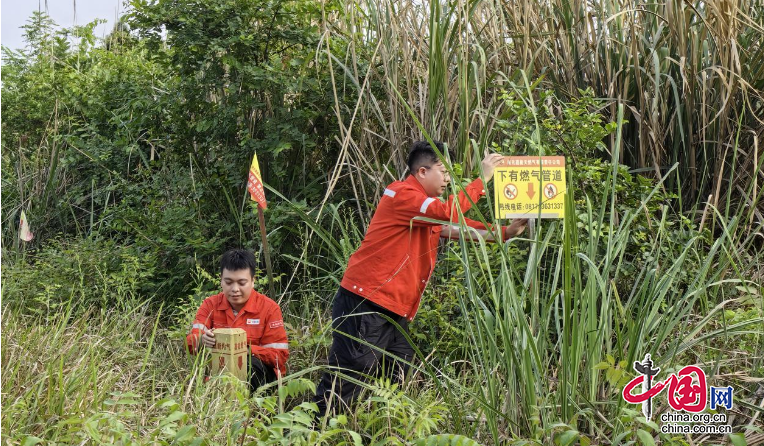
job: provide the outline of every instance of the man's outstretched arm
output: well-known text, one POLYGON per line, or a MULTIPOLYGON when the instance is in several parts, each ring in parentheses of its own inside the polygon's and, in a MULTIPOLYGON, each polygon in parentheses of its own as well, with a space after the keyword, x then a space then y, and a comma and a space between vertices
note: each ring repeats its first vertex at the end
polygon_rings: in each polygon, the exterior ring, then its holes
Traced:
MULTIPOLYGON (((465 223, 473 229, 465 231, 470 240, 478 240, 477 237, 479 237, 486 241, 491 242, 496 241, 496 234, 494 230, 485 229, 484 225, 476 221, 465 218, 465 223)), ((501 241, 505 241, 522 234, 527 226, 528 219, 513 219, 512 223, 508 226, 502 226, 501 241)), ((462 234, 457 225, 442 225, 441 238, 460 239, 462 234)))
POLYGON ((481 164, 482 176, 471 182, 461 191, 456 195, 450 195, 445 202, 440 201, 439 197, 429 196, 419 191, 405 189, 391 195, 397 201, 396 210, 399 216, 407 222, 411 222, 415 226, 435 226, 439 224, 418 219, 422 217, 436 220, 458 222, 460 218, 455 206, 457 201, 462 212, 465 212, 485 194, 485 183, 492 179, 495 168, 503 161, 502 155, 494 153, 485 157, 481 164))

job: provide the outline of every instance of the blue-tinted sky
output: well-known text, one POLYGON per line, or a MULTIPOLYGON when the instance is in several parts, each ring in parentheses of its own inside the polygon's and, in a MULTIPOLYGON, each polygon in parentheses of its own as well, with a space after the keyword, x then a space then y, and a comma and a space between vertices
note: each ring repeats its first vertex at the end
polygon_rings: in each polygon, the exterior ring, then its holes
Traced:
POLYGON ((19 49, 24 46, 23 37, 23 31, 20 27, 26 23, 33 11, 39 10, 46 11, 51 18, 59 25, 63 27, 69 27, 75 24, 83 25, 97 18, 104 19, 109 22, 99 25, 96 29, 96 36, 102 38, 111 31, 117 15, 121 15, 126 10, 122 0, 1 0, 0 5, 0 43, 4 46, 14 49, 19 49))

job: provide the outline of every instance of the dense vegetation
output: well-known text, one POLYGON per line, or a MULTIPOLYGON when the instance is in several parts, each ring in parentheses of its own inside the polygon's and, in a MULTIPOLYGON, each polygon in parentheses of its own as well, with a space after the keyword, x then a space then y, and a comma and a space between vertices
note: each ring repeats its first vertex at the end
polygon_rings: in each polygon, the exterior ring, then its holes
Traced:
MULTIPOLYGON (((2 443, 171 444, 603 444, 607 443, 752 444, 764 438, 764 285, 764 205, 761 199, 764 155, 764 10, 760 0, 642 3, 621 1, 467 2, 264 0, 137 0, 104 41, 93 36, 95 23, 64 30, 36 12, 25 25, 27 47, 18 51, 2 48, 2 443), (357 247, 385 185, 404 176, 407 144, 423 137, 448 141, 454 192, 473 177, 486 149, 506 154, 566 155, 569 181, 566 219, 539 222, 527 237, 501 245, 451 241, 443 244, 437 271, 410 333, 418 352, 412 376, 401 389, 382 380, 368 383, 369 396, 351 412, 310 430, 314 407, 309 402, 330 341, 329 306, 348 258, 357 247), (216 262, 224 249, 242 246, 261 252, 256 213, 244 189, 252 153, 258 154, 267 189, 266 227, 291 346, 290 376, 250 399, 235 382, 203 380, 205 358, 187 357, 182 342, 200 300, 218 290, 216 262), (702 366, 714 386, 735 386, 735 409, 727 412, 734 434, 726 436, 664 434, 619 394, 634 372, 630 365, 649 352, 667 375, 690 363, 702 366), (19 240, 18 219, 24 209, 36 237, 29 243, 19 240)), ((492 201, 488 199, 467 214, 472 218, 493 221, 492 201)), ((658 414, 668 405, 656 399, 658 414)))

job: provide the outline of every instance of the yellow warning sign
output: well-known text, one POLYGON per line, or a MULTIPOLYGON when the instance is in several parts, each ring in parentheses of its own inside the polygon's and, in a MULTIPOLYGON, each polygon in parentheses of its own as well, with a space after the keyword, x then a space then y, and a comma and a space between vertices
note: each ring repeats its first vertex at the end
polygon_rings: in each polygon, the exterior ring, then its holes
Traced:
POLYGON ((545 156, 541 157, 525 156, 506 156, 502 162, 494 171, 494 187, 495 205, 499 218, 544 218, 559 219, 564 217, 565 208, 564 199, 566 190, 565 157, 561 156, 545 156))

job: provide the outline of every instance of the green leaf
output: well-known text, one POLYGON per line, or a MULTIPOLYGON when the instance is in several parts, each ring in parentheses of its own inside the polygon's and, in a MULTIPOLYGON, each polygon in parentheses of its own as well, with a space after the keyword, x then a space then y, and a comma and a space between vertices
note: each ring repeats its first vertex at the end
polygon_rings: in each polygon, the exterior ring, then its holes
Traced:
POLYGON ((660 430, 660 428, 656 422, 654 421, 649 421, 643 416, 637 416, 635 420, 636 421, 641 424, 650 428, 656 432, 660 430))
POLYGON ((176 421, 183 419, 186 415, 186 413, 182 411, 174 411, 164 418, 161 422, 163 425, 166 424, 173 423, 176 421))
POLYGON ((22 442, 22 446, 32 446, 43 442, 43 440, 37 437, 33 436, 29 436, 25 438, 23 444, 22 442))
POLYGON ((643 445, 648 446, 655 446, 655 443, 653 437, 647 431, 640 429, 638 430, 637 431, 637 436, 643 445))
POLYGON ((593 369, 598 370, 606 370, 611 367, 609 366, 611 365, 606 362, 600 362, 593 367, 593 369))
POLYGON ((758 296, 759 294, 758 290, 754 287, 752 286, 736 286, 735 288, 739 291, 744 294, 748 294, 754 296, 758 296))
POLYGON ((190 440, 193 436, 195 432, 195 427, 191 425, 187 425, 180 429, 175 436, 174 442, 181 442, 190 440))
POLYGON ((612 368, 607 370, 606 374, 606 378, 611 385, 615 385, 621 377, 623 372, 619 369, 612 368))
POLYGON ((747 443, 745 437, 742 433, 736 433, 732 434, 729 434, 729 439, 733 446, 747 446, 747 443))
POLYGON ((555 439, 555 443, 561 446, 566 446, 570 444, 579 436, 579 432, 575 430, 568 430, 558 435, 555 439))
POLYGON ((348 431, 348 433, 351 437, 353 440, 354 445, 358 446, 362 446, 363 445, 363 441, 361 436, 357 433, 353 431, 348 431))

